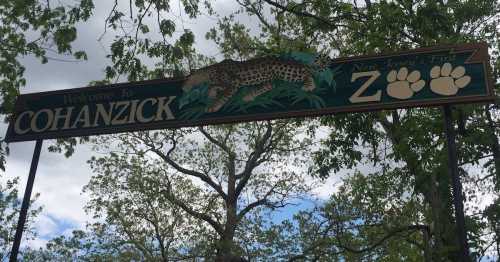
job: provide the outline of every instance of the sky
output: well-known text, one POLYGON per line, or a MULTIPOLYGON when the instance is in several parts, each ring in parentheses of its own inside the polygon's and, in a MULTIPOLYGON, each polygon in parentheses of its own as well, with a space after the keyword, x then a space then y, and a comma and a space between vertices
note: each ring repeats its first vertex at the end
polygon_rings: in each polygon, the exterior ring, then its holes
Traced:
MULTIPOLYGON (((35 204, 43 207, 43 212, 35 219, 35 226, 38 237, 33 240, 23 242, 23 244, 35 248, 44 246, 46 242, 52 238, 62 234, 69 235, 74 229, 84 229, 86 222, 91 221, 91 217, 85 213, 84 209, 88 196, 82 193, 83 187, 88 183, 92 173, 87 162, 94 152, 86 145, 79 145, 74 155, 68 158, 61 154, 48 152, 47 148, 53 141, 46 140, 43 147, 32 194, 41 193, 35 204)), ((26 68, 25 76, 27 80, 26 87, 22 89, 20 93, 26 93, 73 88, 87 86, 90 81, 104 79, 104 68, 111 62, 105 58, 109 51, 109 44, 114 35, 106 34, 100 42, 98 39, 104 31, 104 20, 111 7, 111 1, 95 1, 96 7, 91 20, 78 26, 78 37, 74 45, 74 50, 84 49, 88 55, 88 61, 66 62, 51 60, 44 65, 32 57, 23 58, 22 62, 26 68)), ((0 183, 4 183, 8 179, 20 177, 19 197, 23 195, 35 142, 19 142, 10 144, 10 154, 7 159, 7 164, 5 175, 0 177, 0 183)), ((345 170, 325 181, 315 191, 309 200, 296 202, 294 206, 278 211, 274 217, 278 220, 289 218, 298 210, 313 207, 318 200, 324 200, 340 186, 340 178, 352 172, 345 170)), ((220 58, 220 54, 214 44, 204 38, 205 33, 217 23, 216 19, 203 15, 194 21, 186 21, 180 26, 188 27, 195 33, 197 48, 203 54, 220 58)), ((215 1, 215 10, 226 16, 237 8, 234 1, 226 0, 215 1)), ((256 25, 255 21, 248 17, 244 17, 239 21, 246 25, 256 25)), ((0 126, 0 134, 6 134, 7 124, 2 122, 0 126)), ((370 171, 371 166, 360 166, 360 171, 370 171)), ((72 60, 72 58, 59 56, 54 53, 53 57, 72 60)), ((484 206, 490 203, 486 201, 480 204, 484 206)))
MULTIPOLYGON (((48 152, 47 148, 54 142, 45 139, 34 184, 33 195, 41 193, 35 204, 44 208, 35 221, 35 229, 38 235, 34 240, 24 241, 21 245, 35 248, 44 246, 47 241, 62 234, 69 235, 74 229, 84 229, 86 221, 91 221, 91 217, 85 213, 84 208, 88 196, 82 193, 83 187, 88 183, 92 173, 86 161, 92 156, 92 150, 87 145, 80 145, 73 156, 66 158, 63 154, 48 152)), ((98 39, 104 31, 104 20, 111 7, 111 1, 95 1, 94 16, 87 22, 78 26, 78 36, 73 45, 73 50, 86 50, 89 60, 76 62, 70 57, 62 57, 56 54, 49 54, 52 58, 48 63, 43 65, 36 59, 32 57, 26 57, 21 60, 26 69, 25 74, 27 81, 26 87, 22 88, 21 93, 27 93, 56 90, 88 86, 89 81, 100 80, 104 78, 104 67, 111 63, 105 58, 109 51, 109 43, 114 35, 107 33, 99 42, 98 39), (62 62, 68 59, 72 62, 62 62)), ((19 142, 10 144, 10 153, 7 159, 5 175, 0 177, 0 183, 4 183, 8 179, 19 177, 19 197, 23 196, 35 143, 36 142, 19 142)), ((209 56, 221 57, 214 44, 204 38, 205 33, 212 27, 216 26, 216 19, 203 15, 194 21, 185 20, 180 26, 191 28, 196 37, 197 49, 202 53, 209 56)), ((311 199, 321 198, 326 199, 338 185, 338 178, 331 178, 323 183, 321 187, 316 189, 311 199)), ((299 209, 312 207, 315 200, 308 200, 301 202, 296 202, 294 207, 276 212, 276 219, 280 220, 291 217, 299 209)), ((233 1, 215 1, 215 9, 225 16, 237 8, 233 1)), ((251 18, 243 17, 240 22, 250 25, 254 24, 251 18)), ((0 133, 6 134, 7 124, 0 122, 0 133)))

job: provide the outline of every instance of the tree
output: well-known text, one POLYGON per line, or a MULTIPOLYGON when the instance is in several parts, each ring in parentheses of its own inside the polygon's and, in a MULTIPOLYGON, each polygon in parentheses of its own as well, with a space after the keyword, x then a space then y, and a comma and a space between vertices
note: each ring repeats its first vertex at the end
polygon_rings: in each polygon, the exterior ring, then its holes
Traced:
MULTIPOLYGON (((499 4, 495 1, 367 1, 362 4, 341 2, 321 3, 264 0, 260 1, 239 1, 243 7, 261 21, 266 41, 253 42, 259 48, 279 48, 285 45, 296 47, 302 44, 305 48, 334 49, 341 55, 370 54, 437 44, 471 41, 487 41, 494 48, 498 43, 499 4), (270 9, 274 19, 267 19, 265 12, 270 9), (288 44, 291 38, 294 44, 288 44)), ((455 238, 453 208, 451 204, 450 180, 448 176, 441 111, 434 109, 409 109, 331 118, 325 118, 322 123, 331 127, 332 132, 317 155, 318 171, 327 176, 333 171, 354 166, 368 158, 375 166, 381 165, 382 173, 398 172, 401 180, 413 185, 408 194, 416 194, 421 209, 407 209, 405 216, 426 217, 425 227, 431 228, 432 254, 423 254, 434 259, 458 259, 457 244, 455 238), (388 163, 379 156, 391 158, 388 163)), ((483 193, 495 193, 494 185, 498 185, 498 162, 498 115, 495 106, 461 106, 456 109, 455 124, 460 132, 459 147, 462 177, 467 173, 465 166, 472 164, 492 173, 479 176, 476 181, 488 180, 487 186, 480 189, 483 193), (488 159, 484 168, 479 166, 484 159, 488 159)), ((479 226, 483 215, 481 210, 478 215, 468 216, 469 237, 474 251, 481 250, 482 240, 477 236, 482 234, 484 227, 479 226)), ((469 200, 474 195, 470 190, 475 189, 474 182, 464 178, 469 200)), ((497 50, 494 50, 493 65, 498 65, 497 50)), ((228 21, 226 27, 230 28, 232 22, 228 21)), ((224 38, 228 42, 233 38, 224 38)), ((494 69, 496 78, 498 70, 494 69)), ((386 179, 384 174, 380 179, 386 179)))
POLYGON ((428 258, 431 243, 430 238, 430 228, 424 218, 418 216, 414 209, 419 210, 423 209, 417 195, 410 193, 409 185, 399 180, 395 173, 390 174, 372 173, 368 175, 358 173, 342 181, 343 185, 331 197, 324 205, 319 208, 307 211, 301 211, 295 217, 288 230, 278 230, 285 236, 292 232, 297 232, 294 236, 299 235, 294 245, 302 248, 291 257, 318 261, 341 260, 353 261, 362 260, 401 261, 421 261, 428 258))
POLYGON ((112 228, 125 239, 119 242, 130 244, 148 261, 157 256, 164 261, 174 257, 204 257, 221 261, 249 258, 246 247, 251 248, 252 243, 244 243, 240 237, 247 234, 242 225, 252 223, 252 218, 261 212, 287 206, 291 199, 300 197, 310 189, 304 179, 302 168, 310 139, 295 137, 304 130, 287 121, 278 121, 202 128, 133 133, 106 137, 96 140, 96 147, 111 154, 90 160, 92 168, 96 174, 86 188, 92 198, 87 207, 98 216, 103 216, 106 222, 102 224, 112 228), (195 250, 203 250, 199 255, 195 250))
MULTIPOLYGON (((323 208, 298 214, 296 223, 290 221, 268 228, 252 203, 262 204, 266 208, 280 206, 279 198, 267 203, 265 191, 259 191, 246 202, 241 202, 242 193, 236 189, 260 189, 249 182, 252 178, 272 189, 263 173, 254 173, 245 181, 243 166, 263 143, 250 139, 246 143, 230 140, 244 141, 254 127, 243 128, 227 126, 198 130, 205 143, 191 139, 192 130, 139 133, 129 136, 116 136, 124 152, 114 153, 121 156, 138 155, 144 158, 154 155, 165 171, 164 180, 150 183, 161 186, 157 193, 214 232, 217 237, 208 241, 217 251, 218 259, 230 257, 270 256, 279 259, 370 259, 457 260, 459 256, 455 234, 454 217, 448 173, 442 115, 439 109, 421 108, 335 116, 322 118, 321 123, 328 128, 328 136, 315 153, 315 174, 323 177, 334 176, 339 169, 354 168, 361 164, 374 165, 373 172, 355 175, 345 180, 342 188, 323 208), (175 177, 182 174, 201 180, 203 185, 194 196, 206 198, 212 206, 196 201, 187 201, 175 188, 175 177), (179 147, 185 143, 200 146, 200 152, 190 146, 179 147), (260 237, 247 236, 243 232, 253 232, 260 237), (243 238, 258 244, 245 245, 243 238), (214 166, 217 161, 225 163, 223 167, 214 166), (208 155, 212 161, 199 161, 208 155), (251 146, 236 150, 239 145, 251 146), (267 248, 255 248, 265 244, 267 248)), ((224 58, 242 59, 292 50, 328 53, 340 56, 380 53, 437 44, 485 41, 492 47, 494 78, 499 79, 498 43, 499 4, 492 0, 462 1, 306 1, 240 0, 241 10, 220 19, 217 26, 206 35, 219 46, 224 58), (259 22, 257 32, 237 20, 239 13, 256 18, 259 22)), ((134 30, 121 32, 111 46, 111 66, 106 69, 107 81, 116 81, 122 77, 134 80, 187 74, 189 70, 206 64, 210 59, 197 54, 193 47, 196 37, 190 30, 184 30, 177 40, 173 36, 175 21, 162 19, 161 12, 168 12, 171 6, 155 1, 133 1, 125 11, 115 4, 106 22, 106 28, 119 30, 123 22, 130 22, 134 30), (161 38, 150 37, 155 33, 145 17, 157 17, 153 25, 161 31, 161 38), (151 60, 155 66, 146 66, 151 60)), ((500 158, 498 136, 498 107, 494 106, 456 106, 454 112, 454 125, 458 132, 459 158, 466 196, 470 204, 483 193, 498 197, 500 158), (474 175, 473 169, 483 171, 474 175)), ((466 219, 474 258, 479 258, 499 242, 496 220, 496 200, 485 210, 470 210, 466 219)), ((125 165, 113 167, 112 163, 123 158, 111 155, 107 160, 93 160, 96 173, 107 168, 114 174, 131 169, 125 165)), ((193 17, 199 14, 198 1, 183 1, 186 13, 193 17)), ((259 123, 256 133, 263 140, 268 129, 278 131, 259 123)), ((60 141, 71 150, 76 140, 60 141)), ((94 185, 106 185, 104 180, 94 185)), ((297 192, 307 191, 296 187, 297 192)), ((133 162, 129 157, 125 162, 133 162)))
MULTIPOLYGON (((86 21, 92 13, 93 5, 92 0, 83 0, 72 4, 52 3, 48 1, 1 1, 0 6, 0 94, 1 98, 0 113, 5 116, 12 113, 15 100, 19 94, 20 88, 26 85, 24 74, 25 68, 19 59, 28 56, 35 56, 44 64, 50 59, 55 60, 58 54, 68 55, 72 54, 76 59, 86 59, 86 53, 82 51, 73 52, 71 44, 77 39, 76 24, 80 21, 86 21)), ((0 147, 0 168, 4 171, 5 156, 8 152, 2 140, 0 147)))
POLYGON ((163 162, 142 152, 130 149, 131 144, 126 144, 129 138, 121 136, 116 141, 123 141, 124 145, 120 147, 118 152, 114 151, 108 156, 90 159, 90 163, 96 174, 85 188, 92 198, 87 205, 88 212, 94 215, 94 219, 103 220, 90 226, 92 234, 97 235, 96 239, 102 239, 100 232, 106 232, 106 245, 99 244, 101 250, 107 250, 103 254, 113 254, 117 258, 133 254, 138 260, 157 261, 164 261, 190 259, 204 256, 206 251, 203 246, 214 232, 204 226, 198 221, 169 201, 163 190, 169 190, 174 191, 176 196, 186 203, 195 203, 204 198, 198 188, 188 179, 181 177, 171 178, 163 162))
MULTIPOLYGON (((15 100, 19 94, 21 88, 27 84, 24 75, 25 68, 20 60, 27 56, 34 56, 44 63, 51 59, 58 60, 52 56, 60 54, 67 55, 71 54, 77 59, 86 59, 86 54, 82 51, 73 52, 71 44, 77 37, 75 26, 79 21, 85 21, 90 17, 93 6, 92 1, 83 0, 72 5, 60 4, 51 5, 49 1, 0 1, 0 115, 7 116, 12 113, 15 100)), ((0 260, 6 260, 9 255, 16 227, 20 205, 17 192, 18 178, 4 181, 6 186, 0 185, 0 251, 0 260)), ((28 221, 25 231, 25 238, 34 237, 32 222, 41 209, 36 207, 28 213, 28 221)), ((9 151, 1 138, 0 143, 0 169, 5 171, 5 164, 6 156, 9 151)))
MULTIPOLYGON (((10 256, 11 244, 13 241, 17 225, 18 217, 19 216, 20 202, 18 198, 18 192, 17 188, 19 179, 16 178, 6 181, 5 184, 0 184, 0 256, 0 260, 5 260, 10 256)), ((41 210, 41 207, 30 210, 28 214, 28 220, 25 227, 25 232, 23 237, 26 239, 34 238, 36 235, 33 226, 33 222, 38 214, 41 210)), ((32 205, 38 195, 31 202, 32 205)))

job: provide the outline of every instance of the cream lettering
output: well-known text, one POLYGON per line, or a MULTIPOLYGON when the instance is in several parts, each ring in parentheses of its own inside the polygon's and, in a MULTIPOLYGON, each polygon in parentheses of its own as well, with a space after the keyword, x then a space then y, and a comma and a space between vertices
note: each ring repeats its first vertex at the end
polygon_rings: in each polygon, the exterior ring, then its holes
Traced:
POLYGON ((89 109, 88 105, 85 105, 80 111, 75 121, 71 127, 72 128, 76 128, 80 122, 83 122, 83 126, 81 127, 89 127, 90 125, 90 120, 89 109))
POLYGON ((96 104, 97 109, 96 116, 94 119, 94 122, 93 127, 97 127, 98 126, 99 116, 101 117, 105 125, 110 125, 112 114, 113 108, 115 104, 114 102, 111 102, 109 107, 109 111, 106 111, 103 104, 96 104))
POLYGON ((68 129, 70 124, 70 120, 71 114, 74 108, 75 107, 69 107, 65 108, 56 108, 54 114, 54 120, 52 126, 50 130, 53 131, 58 129, 58 125, 59 119, 64 119, 64 124, 62 128, 60 129, 68 129), (64 114, 63 114, 60 112, 64 109, 66 109, 66 113, 64 114))
POLYGON ((139 101, 140 100, 134 100, 131 102, 131 106, 129 119, 128 123, 134 123, 135 121, 135 117, 137 109, 137 105, 139 101))
MULTIPOLYGON (((21 135, 28 134, 31 132, 57 131, 70 129, 87 128, 95 128, 127 124, 144 123, 175 119, 170 106, 175 96, 169 97, 157 97, 147 98, 140 100, 125 100, 106 103, 86 104, 80 107, 74 106, 41 109, 37 111, 26 111, 19 114, 14 123, 14 133, 21 135)), ((63 98, 68 102, 71 99, 79 98, 79 96, 67 96, 63 98)), ((100 97, 92 97, 92 99, 100 99, 100 97)))
POLYGON ((169 106, 171 102, 175 99, 175 96, 171 96, 173 97, 162 97, 158 98, 158 108, 156 116, 155 121, 159 121, 164 119, 163 116, 164 112, 166 114, 166 118, 164 118, 168 120, 172 119, 176 119, 175 118, 169 106), (166 103, 165 100, 168 99, 168 100, 166 103))
POLYGON ((34 112, 32 111, 25 111, 19 115, 15 122, 14 129, 15 133, 20 134, 24 134, 30 131, 30 128, 22 129, 21 127, 21 123, 24 116, 26 116, 29 118, 31 118, 34 114, 34 112))
POLYGON ((156 99, 152 98, 151 98, 143 100, 138 106, 137 109, 137 120, 142 123, 150 122, 151 121, 155 118, 154 116, 148 117, 146 118, 143 113, 143 109, 144 105, 148 102, 151 102, 152 105, 154 105, 157 103, 156 99))
POLYGON ((125 124, 127 121, 127 116, 128 115, 124 114, 126 110, 129 106, 130 105, 130 101, 120 101, 116 103, 116 108, 120 108, 118 112, 112 120, 111 123, 113 125, 125 124), (123 117, 121 120, 120 117, 123 117))
POLYGON ((54 117, 54 113, 49 109, 42 109, 35 113, 32 119, 31 120, 31 130, 35 132, 42 132, 47 130, 51 125, 54 117), (43 115, 44 114, 48 115, 47 116, 47 121, 43 121, 41 120, 39 121, 39 117, 43 115), (39 122, 42 124, 41 128, 38 126, 39 122))

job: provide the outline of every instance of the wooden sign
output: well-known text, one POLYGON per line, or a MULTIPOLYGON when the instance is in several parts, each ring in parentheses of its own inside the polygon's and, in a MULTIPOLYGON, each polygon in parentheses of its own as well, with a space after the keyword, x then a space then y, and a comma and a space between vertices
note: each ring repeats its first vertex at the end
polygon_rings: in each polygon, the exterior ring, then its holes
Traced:
POLYGON ((461 103, 484 102, 493 100, 492 83, 489 73, 487 44, 465 44, 460 45, 426 48, 392 54, 335 59, 303 53, 292 53, 279 56, 258 58, 242 62, 229 60, 197 70, 184 79, 167 79, 109 85, 21 95, 17 101, 5 140, 9 142, 115 133, 120 132, 271 119, 304 116, 315 116, 336 113, 461 103))

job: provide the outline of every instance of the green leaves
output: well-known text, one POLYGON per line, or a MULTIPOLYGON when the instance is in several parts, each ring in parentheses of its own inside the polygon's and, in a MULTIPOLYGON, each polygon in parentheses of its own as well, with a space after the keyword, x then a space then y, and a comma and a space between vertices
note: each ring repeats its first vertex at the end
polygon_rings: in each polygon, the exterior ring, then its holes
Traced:
MULTIPOLYGON (((197 56, 193 47, 195 39, 194 35, 187 27, 183 33, 176 33, 178 20, 166 17, 170 16, 170 1, 134 1, 129 5, 123 6, 115 5, 106 19, 106 28, 112 30, 109 34, 113 34, 114 38, 111 44, 111 53, 109 57, 112 61, 112 68, 107 71, 107 79, 115 82, 117 78, 124 77, 132 81, 155 78, 174 77, 180 77, 186 75, 188 66, 193 68, 200 67, 196 64, 199 60, 193 58, 197 56), (131 30, 120 30, 124 24, 130 25, 131 30), (158 38, 154 36, 159 32, 158 38)), ((182 11, 188 14, 192 19, 198 15, 198 0, 181 2, 182 11)))
POLYGON ((163 35, 171 36, 175 30, 176 27, 174 22, 173 21, 168 19, 165 19, 160 22, 160 30, 163 35))
POLYGON ((76 59, 87 60, 88 58, 86 52, 82 51, 78 51, 74 53, 74 55, 76 59))
MULTIPOLYGON (((323 124, 329 126, 326 137, 316 153, 316 165, 309 170, 314 174, 333 177, 341 170, 359 167, 371 176, 344 181, 346 190, 341 193, 360 198, 342 199, 341 194, 334 194, 337 199, 335 205, 343 205, 346 214, 352 217, 352 224, 366 225, 369 219, 377 219, 384 215, 391 218, 386 224, 362 231, 353 231, 345 236, 347 241, 360 249, 378 241, 376 237, 392 231, 394 220, 402 220, 401 225, 416 224, 435 225, 430 230, 432 245, 423 250, 398 243, 397 239, 406 239, 421 244, 428 244, 417 231, 406 237, 396 235, 395 241, 384 241, 387 253, 368 253, 377 258, 399 260, 406 254, 406 259, 422 260, 422 254, 450 260, 456 259, 450 189, 441 111, 434 109, 413 109, 360 114, 340 115, 321 119, 323 124), (381 198, 386 193, 400 193, 403 188, 410 200, 403 197, 381 198), (390 215, 387 206, 398 204, 404 212, 390 215), (359 216, 351 216, 351 212, 359 212, 359 216), (391 186, 391 181, 400 187, 391 186), (365 206, 375 206, 371 210, 365 206)), ((245 38, 259 52, 270 52, 277 53, 291 50, 326 50, 340 57, 353 55, 390 52, 398 50, 430 45, 463 42, 488 41, 491 47, 494 61, 498 62, 498 26, 500 22, 498 1, 365 1, 363 5, 354 3, 317 1, 298 3, 294 1, 245 1, 241 3, 243 8, 261 22, 259 39, 245 38), (268 7, 271 15, 265 13, 268 7)), ((492 168, 499 157, 490 157, 498 145, 498 108, 458 107, 462 112, 457 123, 464 132, 458 139, 460 161, 463 165, 464 188, 470 188, 465 195, 478 197, 477 192, 496 195, 494 188, 499 166, 492 168), (494 116, 485 121, 485 112, 494 116), (479 169, 483 174, 475 176, 479 169)), ((235 55, 234 34, 210 33, 225 55, 235 55)), ((497 236, 492 230, 479 223, 481 217, 475 217, 470 229, 475 236, 484 233, 497 236)), ((239 26, 236 18, 221 20, 220 30, 239 26)), ((330 82, 331 76, 327 73, 316 77, 315 81, 330 82)), ((485 246, 481 239, 475 238, 476 247, 485 246)), ((359 252, 359 257, 351 256, 351 260, 361 259, 363 252, 359 252)), ((233 32, 243 31, 248 28, 239 28, 233 32)))
POLYGON ((195 40, 194 34, 189 30, 185 30, 184 34, 180 36, 179 42, 181 46, 191 46, 194 42, 194 38, 195 40))
MULTIPOLYGON (((9 179, 2 177, 2 181, 0 184, 0 254, 0 260, 8 260, 12 246, 12 242, 14 238, 17 223, 19 215, 19 211, 21 203, 18 193, 19 182, 19 178, 9 179)), ((36 233, 33 227, 33 222, 41 211, 41 207, 36 207, 34 203, 38 197, 37 193, 31 203, 31 207, 28 213, 25 229, 23 236, 24 239, 29 239, 36 235, 36 233)))
POLYGON ((62 53, 71 51, 71 46, 69 43, 73 42, 76 38, 77 37, 76 28, 74 27, 64 27, 57 29, 54 33, 54 40, 57 46, 58 50, 58 52, 62 53))
MULTIPOLYGON (((226 125, 208 128, 207 134, 224 143, 215 144, 195 129, 169 130, 102 138, 97 145, 121 150, 89 160, 96 175, 85 189, 93 197, 87 209, 97 217, 102 216, 105 222, 95 224, 89 229, 93 236, 79 233, 52 241, 49 250, 62 245, 61 254, 72 254, 73 248, 109 252, 97 255, 88 260, 158 260, 161 256, 159 232, 174 243, 173 255, 200 254, 208 260, 218 246, 218 235, 210 225, 174 205, 173 196, 221 224, 226 220, 227 203, 213 185, 228 186, 230 173, 236 170, 242 172, 260 146, 269 146, 273 151, 264 155, 245 187, 238 204, 238 213, 254 199, 269 194, 264 209, 279 206, 279 197, 291 192, 306 192, 305 182, 300 175, 302 171, 321 178, 336 177, 349 173, 324 207, 297 214, 295 221, 267 227, 260 209, 245 216, 237 228, 237 252, 275 259, 357 260, 420 261, 426 256, 456 261, 453 215, 441 112, 437 109, 422 108, 339 115, 320 118, 323 141, 305 153, 315 158, 314 163, 303 155, 287 158, 308 143, 299 140, 314 133, 299 133, 301 127, 274 122, 272 140, 263 143, 262 137, 266 134, 266 123, 249 123, 236 126, 226 125), (185 174, 164 161, 167 154, 185 168, 205 175, 214 183, 200 185, 184 178, 185 174), (84 249, 97 243, 102 244, 99 249, 84 249), (301 168, 288 168, 287 163, 297 164, 301 168)), ((318 52, 337 57, 385 52, 444 43, 486 41, 492 45, 494 75, 498 77, 499 3, 493 0, 451 1, 366 1, 361 5, 351 1, 246 1, 238 1, 243 8, 219 19, 218 24, 205 35, 219 47, 220 56, 241 60, 259 56, 285 54, 291 59, 312 66, 316 86, 330 86, 307 92, 286 82, 274 81, 272 90, 244 103, 241 98, 254 87, 244 87, 222 110, 245 112, 249 107, 260 107, 268 111, 281 106, 280 98, 321 108, 322 96, 335 94, 337 67, 322 71, 312 65, 314 59, 306 52, 318 52), (251 26, 239 18, 240 13, 259 23, 251 26)), ((193 69, 212 64, 215 59, 198 54, 195 49, 199 36, 170 16, 171 1, 138 0, 112 7, 106 20, 106 33, 113 35, 109 56, 111 63, 105 70, 107 82, 185 76, 193 69)), ((88 59, 84 51, 72 51, 72 43, 77 40, 76 23, 90 18, 94 6, 91 0, 83 0, 72 6, 47 6, 45 1, 4 1, 0 3, 0 90, 3 100, 2 113, 9 113, 20 88, 25 85, 24 68, 17 58, 32 54, 47 63, 46 47, 54 44, 58 52, 72 54, 78 59, 88 59)), ((455 116, 459 136, 457 140, 466 198, 481 201, 479 193, 496 197, 499 183, 498 156, 493 156, 498 145, 498 107, 460 106, 455 116)), ((485 209, 477 208, 470 212, 469 230, 478 258, 483 249, 498 243, 498 198, 485 209)), ((186 109, 182 117, 202 117, 209 102, 207 86, 202 85, 182 94, 179 106, 186 109)), ((208 1, 180 0, 180 8, 191 18, 214 11, 208 1)), ((75 145, 84 140, 64 140, 51 150, 72 154, 75 145)))
MULTIPOLYGON (((46 54, 46 50, 54 48, 57 53, 67 55, 72 53, 72 43, 77 39, 76 23, 87 20, 92 12, 93 2, 89 0, 76 1, 64 6, 59 3, 53 3, 49 6, 50 1, 30 0, 32 1, 0 1, 0 95, 1 101, 0 114, 11 114, 19 89, 26 85, 24 74, 25 69, 19 59, 26 56, 33 56, 39 58, 42 64, 46 64, 49 58, 46 54)), ((84 51, 78 51, 73 54, 76 59, 88 59, 84 51)), ((0 149, 0 166, 4 165, 4 148, 3 145, 0 149)))
MULTIPOLYGON (((6 115, 11 113, 19 90, 27 84, 24 75, 25 69, 19 59, 26 56, 33 56, 39 58, 42 64, 46 64, 49 58, 45 51, 54 47, 58 53, 68 55, 72 52, 71 46, 77 37, 75 24, 80 21, 88 19, 93 9, 92 1, 88 0, 72 3, 70 10, 66 9, 71 5, 62 6, 55 3, 48 7, 48 1, 0 1, 0 8, 0 114, 6 115)), ((5 152, 3 145, 0 149, 0 166, 4 166, 5 152)), ((73 55, 78 59, 87 59, 84 51, 78 51, 73 55)))

